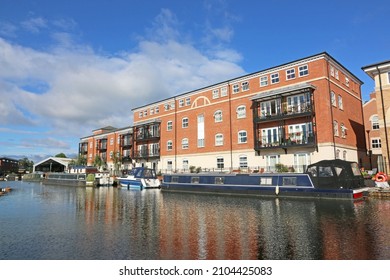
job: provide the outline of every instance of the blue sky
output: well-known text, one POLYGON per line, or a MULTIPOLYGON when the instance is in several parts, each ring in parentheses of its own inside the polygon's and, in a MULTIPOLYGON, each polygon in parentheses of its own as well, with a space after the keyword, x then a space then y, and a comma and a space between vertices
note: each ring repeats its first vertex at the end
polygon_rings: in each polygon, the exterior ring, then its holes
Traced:
POLYGON ((0 0, 0 155, 15 158, 27 157, 36 162, 43 158, 63 152, 69 157, 77 155, 80 137, 91 135, 93 129, 110 125, 118 128, 132 125, 132 108, 245 74, 257 71, 326 51, 364 82, 362 91, 365 101, 374 87, 373 81, 361 70, 362 66, 390 59, 390 36, 388 36, 390 5, 384 0, 356 1, 271 0, 267 1, 231 0, 189 1, 90 0, 0 0))

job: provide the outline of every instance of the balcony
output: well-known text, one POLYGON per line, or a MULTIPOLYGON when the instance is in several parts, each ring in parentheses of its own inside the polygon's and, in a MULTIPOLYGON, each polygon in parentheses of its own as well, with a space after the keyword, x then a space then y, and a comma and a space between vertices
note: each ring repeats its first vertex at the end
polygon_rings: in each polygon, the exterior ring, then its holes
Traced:
POLYGON ((260 107, 255 111, 254 122, 258 123, 263 122, 268 122, 280 120, 284 120, 308 116, 314 116, 314 112, 312 104, 309 103, 305 104, 287 106, 283 106, 286 108, 283 110, 279 107, 273 109, 275 110, 267 110, 268 112, 264 110, 260 110, 260 107))
POLYGON ((308 147, 315 147, 316 143, 314 135, 311 133, 306 136, 299 133, 295 133, 295 135, 291 134, 290 135, 287 139, 282 138, 281 137, 279 141, 273 141, 275 142, 265 140, 261 141, 261 140, 256 141, 255 145, 255 149, 256 151, 263 150, 278 149, 280 148, 285 149, 289 148, 308 147))

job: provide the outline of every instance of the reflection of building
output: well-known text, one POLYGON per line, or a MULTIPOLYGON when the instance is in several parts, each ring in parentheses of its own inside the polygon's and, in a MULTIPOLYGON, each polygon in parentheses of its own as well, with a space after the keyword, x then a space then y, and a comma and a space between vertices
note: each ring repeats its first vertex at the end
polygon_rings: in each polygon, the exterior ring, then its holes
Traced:
POLYGON ((308 164, 323 159, 332 159, 337 158, 354 161, 359 161, 365 154, 364 132, 361 93, 361 81, 347 69, 326 52, 222 82, 133 109, 135 126, 145 130, 159 131, 158 136, 135 142, 134 149, 140 156, 136 161, 155 166, 163 171, 178 170, 188 170, 190 166, 221 170, 244 169, 274 170, 277 164, 283 164, 296 171, 303 171, 308 164))
POLYGON ((367 156, 363 158, 362 165, 367 170, 377 169, 379 171, 383 171, 384 169, 383 159, 381 146, 382 144, 380 134, 379 125, 379 121, 377 109, 376 97, 376 93, 374 92, 370 94, 370 100, 363 104, 364 119, 364 123, 366 134, 366 138, 367 156))
POLYGON ((390 60, 374 64, 361 67, 375 82, 375 87, 376 103, 378 118, 378 122, 380 133, 381 148, 382 152, 384 165, 384 169, 386 173, 390 173, 390 167, 389 163, 390 155, 390 149, 389 145, 390 141, 390 60))

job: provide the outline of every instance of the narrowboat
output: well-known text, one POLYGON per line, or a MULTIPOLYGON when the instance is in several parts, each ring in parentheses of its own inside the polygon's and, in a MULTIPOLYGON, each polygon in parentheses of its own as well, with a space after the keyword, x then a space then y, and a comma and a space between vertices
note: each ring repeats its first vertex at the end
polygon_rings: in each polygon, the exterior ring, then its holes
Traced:
POLYGON ((150 168, 142 167, 138 167, 131 169, 126 175, 126 176, 118 178, 119 183, 122 188, 129 189, 133 188, 143 190, 141 189, 152 188, 160 188, 160 181, 157 177, 155 170, 150 168))
POLYGON ((81 186, 86 186, 86 174, 84 173, 46 173, 42 181, 43 184, 58 185, 81 186))
POLYGON ((164 174, 161 186, 162 191, 192 192, 258 196, 289 197, 312 197, 327 198, 354 199, 363 199, 367 194, 368 189, 364 184, 364 180, 357 163, 340 160, 324 160, 308 166, 306 173, 253 173, 249 174, 223 173, 206 173, 168 174, 164 174))

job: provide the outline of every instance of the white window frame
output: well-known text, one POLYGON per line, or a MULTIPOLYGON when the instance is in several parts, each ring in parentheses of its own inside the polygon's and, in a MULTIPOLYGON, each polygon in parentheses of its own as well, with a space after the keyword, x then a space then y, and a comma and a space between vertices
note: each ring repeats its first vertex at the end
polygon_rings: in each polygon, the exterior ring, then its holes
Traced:
POLYGON ((334 120, 333 122, 333 126, 334 136, 339 136, 339 129, 337 120, 334 120))
POLYGON ((260 87, 268 86, 268 76, 262 76, 264 77, 260 77, 260 87))
POLYGON ((183 138, 181 142, 182 145, 182 149, 188 149, 189 147, 189 142, 188 138, 183 138))
POLYGON ((232 88, 233 86, 233 94, 239 93, 240 90, 239 85, 240 84, 233 84, 232 88))
POLYGON ((340 110, 343 110, 343 100, 341 95, 338 95, 338 106, 340 110))
POLYGON ((381 138, 371 138, 371 149, 381 149, 381 138))
POLYGON ((309 71, 307 63, 306 65, 299 66, 299 77, 301 77, 309 75, 309 71))
POLYGON ((239 158, 239 167, 242 168, 248 168, 248 160, 247 155, 240 155, 239 158))
POLYGON ((172 151, 173 149, 173 144, 172 140, 168 140, 167 143, 167 151, 172 151))
POLYGON ((212 98, 215 99, 219 98, 219 89, 214 89, 212 92, 212 98))
POLYGON ((280 80, 279 73, 274 73, 270 75, 271 83, 271 84, 275 84, 280 82, 280 80))
POLYGON ((167 131, 172 131, 173 127, 173 121, 167 121, 167 131))
POLYGON ((220 96, 223 97, 227 96, 227 91, 228 93, 227 88, 228 87, 223 87, 221 88, 221 92, 220 96))
POLYGON ((238 119, 245 118, 246 118, 246 107, 245 105, 241 105, 239 106, 238 106, 236 110, 237 116, 238 119))
POLYGON ((222 169, 224 168, 224 158, 222 157, 217 157, 217 168, 222 169))
POLYGON ((248 91, 249 89, 249 82, 247 81, 243 82, 241 84, 241 89, 244 93, 244 91, 248 91))
POLYGON ((182 128, 188 128, 189 126, 189 121, 188 117, 184 117, 183 119, 182 117, 182 128))
POLYGON ((372 130, 379 130, 380 128, 379 124, 379 120, 378 115, 374 115, 370 118, 371 124, 371 125, 372 130))
POLYGON ((184 101, 185 100, 181 99, 179 101, 179 107, 183 107, 184 105, 184 101))
POLYGON ((224 121, 223 120, 223 117, 222 110, 218 110, 214 113, 214 117, 215 123, 220 122, 224 121))
POLYGON ((248 139, 247 131, 245 130, 240 130, 238 133, 238 144, 243 144, 247 143, 248 139))
POLYGON ((286 80, 291 80, 296 78, 295 72, 295 68, 290 68, 292 69, 287 69, 286 72, 286 80))
POLYGON ((215 135, 215 146, 223 146, 224 142, 224 139, 223 134, 219 133, 215 135))
POLYGON ((333 107, 337 107, 336 102, 336 96, 335 92, 331 91, 331 103, 333 107))
POLYGON ((191 105, 191 99, 192 98, 188 97, 185 99, 185 103, 187 106, 191 105))

